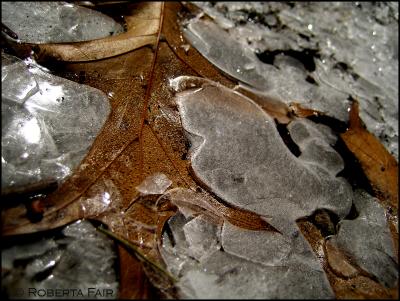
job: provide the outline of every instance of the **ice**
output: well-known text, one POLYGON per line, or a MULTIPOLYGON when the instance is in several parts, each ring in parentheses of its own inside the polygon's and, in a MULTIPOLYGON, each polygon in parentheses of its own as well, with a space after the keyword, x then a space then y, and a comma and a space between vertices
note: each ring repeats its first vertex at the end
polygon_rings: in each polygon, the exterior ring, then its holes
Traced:
POLYGON ((336 140, 331 130, 327 127, 323 125, 313 125, 311 121, 304 119, 296 119, 290 123, 288 127, 290 134, 293 140, 299 147, 302 153, 299 157, 299 159, 312 163, 317 162, 329 172, 333 173, 334 176, 344 169, 344 163, 342 157, 330 146, 335 144, 336 140))
POLYGON ((189 250, 189 254, 196 259, 199 260, 204 256, 208 255, 214 251, 219 249, 218 241, 217 236, 218 227, 210 223, 200 215, 183 225, 183 229, 186 240, 188 243, 189 250))
POLYGON ((10 100, 14 101, 21 105, 23 105, 27 98, 38 92, 38 85, 34 77, 31 76, 26 66, 23 62, 15 60, 9 57, 2 59, 2 98, 6 98, 10 100), (14 76, 15 74, 19 74, 19 76, 14 76))
POLYGON ((245 51, 238 43, 231 39, 227 33, 220 29, 213 23, 209 21, 196 20, 195 22, 191 22, 184 31, 185 38, 201 53, 206 57, 214 64, 228 74, 242 81, 260 89, 266 89, 267 82, 259 73, 256 69, 249 69, 244 66, 251 64, 257 60, 255 54, 245 51))
MULTIPOLYGON (((189 154, 192 169, 198 179, 220 198, 231 205, 257 213, 280 232, 254 231, 238 228, 225 221, 221 233, 214 234, 223 247, 216 251, 212 246, 208 252, 204 252, 204 244, 197 250, 206 255, 194 256, 199 265, 192 261, 180 270, 179 286, 183 297, 188 298, 286 298, 296 296, 300 298, 333 298, 333 292, 318 259, 296 225, 296 220, 313 214, 315 210, 324 208, 332 211, 342 218, 350 211, 352 196, 351 186, 344 180, 335 176, 344 167, 341 158, 331 147, 337 140, 330 129, 322 125, 315 125, 310 121, 294 120, 289 129, 303 152, 298 159, 287 148, 279 134, 272 118, 250 99, 221 85, 204 79, 182 76, 171 81, 171 86, 177 92, 175 96, 183 126, 191 143, 189 154)), ((180 233, 174 245, 169 245, 169 254, 176 253, 181 266, 185 265, 185 257, 193 256, 190 250, 191 240, 197 240, 197 233, 188 233, 187 228, 193 221, 191 215, 182 210, 186 218, 182 220, 184 231, 177 227, 170 227, 173 234, 180 233)), ((186 205, 195 205, 219 215, 206 205, 207 200, 182 188, 165 193, 180 210, 186 205)), ((170 257, 166 263, 177 270, 170 257)))
MULTIPOLYGON (((195 136, 202 137, 192 141, 191 160, 192 167, 198 178, 209 187, 220 197, 230 203, 266 216, 273 216, 279 224, 278 216, 288 218, 292 220, 308 215, 318 208, 324 208, 331 209, 340 216, 345 216, 351 207, 351 188, 347 182, 324 171, 328 164, 305 161, 295 157, 288 149, 280 137, 272 118, 251 100, 214 83, 207 82, 197 86, 198 89, 186 90, 177 94, 176 98, 181 115, 183 127, 191 134, 189 138, 195 136), (332 186, 338 190, 332 194, 332 186)), ((181 77, 181 81, 192 81, 193 79, 181 77)), ((326 154, 322 153, 321 158, 326 161, 326 154)), ((303 154, 307 153, 306 149, 303 154)))
POLYGON ((107 96, 102 92, 96 89, 54 76, 44 71, 38 66, 33 65, 27 66, 23 61, 3 53, 2 59, 5 63, 2 68, 2 193, 25 189, 26 187, 39 183, 43 185, 62 180, 69 175, 72 171, 81 161, 105 122, 110 110, 107 96))
MULTIPOLYGON (((269 266, 250 261, 221 250, 215 250, 207 256, 203 256, 197 265, 192 263, 183 270, 182 275, 177 285, 179 289, 179 298, 197 298, 206 299, 210 298, 221 299, 244 299, 261 298, 265 299, 286 298, 293 298, 294 295, 298 298, 333 298, 333 293, 330 288, 329 284, 321 269, 311 269, 300 260, 296 266, 290 266, 283 264, 278 264, 269 266)), ((178 257, 188 253, 186 248, 180 248, 177 242, 174 249, 178 257)), ((174 233, 180 229, 171 229, 174 233)), ((256 249, 261 246, 252 246, 256 249)))
POLYGON ((109 17, 99 12, 76 5, 63 2, 2 2, 1 6, 2 10, 2 22, 13 31, 17 34, 18 38, 21 42, 36 43, 50 43, 75 42, 91 40, 103 38, 111 35, 115 35, 124 32, 122 26, 109 17))
POLYGON ((247 259, 254 262, 269 266, 283 265, 283 264, 287 259, 292 248, 290 239, 276 232, 252 231, 238 228, 228 223, 224 223, 224 224, 221 236, 222 242, 222 246, 225 252, 247 259))
POLYGON ((194 258, 190 257, 188 252, 189 248, 189 244, 186 240, 185 234, 183 231, 183 227, 188 220, 181 214, 179 213, 174 216, 168 221, 168 226, 171 231, 172 238, 168 235, 165 231, 162 238, 163 243, 163 247, 160 249, 160 253, 169 270, 173 275, 178 276, 182 275, 187 269, 191 269, 195 262, 194 258))
POLYGON ((16 260, 26 258, 32 258, 40 256, 47 252, 49 250, 56 248, 57 244, 52 240, 43 240, 27 245, 14 246, 8 249, 4 252, 2 252, 2 268, 7 269, 13 269, 13 261, 16 260))
MULTIPOLYGON (((261 87, 269 93, 276 95, 287 103, 295 101, 307 106, 324 112, 343 121, 347 121, 347 110, 350 106, 349 95, 359 100, 361 117, 367 125, 368 130, 375 134, 392 154, 398 159, 398 6, 397 2, 383 3, 342 2, 332 3, 323 2, 312 4, 298 2, 293 4, 265 2, 234 3, 230 2, 196 2, 215 22, 214 34, 225 38, 218 43, 206 33, 202 34, 202 28, 195 28, 196 33, 201 35, 201 39, 188 39, 200 52, 225 73, 230 54, 228 50, 219 58, 205 51, 203 45, 211 49, 215 45, 227 50, 230 45, 242 45, 242 51, 249 58, 248 50, 257 53, 258 57, 269 65, 280 69, 269 68, 259 74, 268 80, 268 85, 261 87), (307 70, 294 66, 293 60, 304 63, 310 61, 316 66, 307 70), (293 50, 303 54, 303 57, 294 57, 293 50)), ((230 73, 230 75, 242 81, 241 74, 230 73)), ((201 19, 195 18, 192 23, 200 24, 201 19)), ((261 66, 259 61, 255 69, 264 70, 261 66)), ((208 30, 213 25, 207 25, 203 30, 208 30)), ((191 30, 190 24, 186 30, 191 30)))
POLYGON ((145 178, 136 189, 143 194, 163 194, 168 188, 172 183, 172 182, 165 174, 158 172, 145 178))
MULTIPOLYGON (((40 242, 32 242, 16 245, 11 248, 2 250, 2 258, 9 258, 13 264, 14 268, 2 276, 2 291, 10 298, 34 298, 27 288, 32 288, 55 292, 56 289, 68 291, 67 295, 63 295, 63 298, 72 299, 77 297, 77 291, 74 296, 72 289, 81 290, 83 297, 94 298, 94 292, 90 288, 102 290, 109 289, 110 295, 100 294, 97 298, 117 299, 118 287, 117 277, 115 269, 116 253, 113 241, 98 231, 87 221, 76 221, 53 236, 48 236, 40 242), (33 255, 30 247, 34 248, 39 243, 43 245, 43 251, 33 255), (26 265, 22 264, 24 260, 26 265)), ((60 296, 45 295, 45 298, 53 299, 60 296)))
POLYGON ((355 191, 354 204, 359 215, 353 220, 342 220, 339 224, 339 230, 337 235, 331 238, 333 242, 341 249, 345 251, 360 267, 373 275, 383 284, 388 287, 394 287, 398 279, 398 265, 395 260, 397 256, 395 252, 390 232, 387 223, 384 209, 378 202, 378 200, 361 190, 355 191))

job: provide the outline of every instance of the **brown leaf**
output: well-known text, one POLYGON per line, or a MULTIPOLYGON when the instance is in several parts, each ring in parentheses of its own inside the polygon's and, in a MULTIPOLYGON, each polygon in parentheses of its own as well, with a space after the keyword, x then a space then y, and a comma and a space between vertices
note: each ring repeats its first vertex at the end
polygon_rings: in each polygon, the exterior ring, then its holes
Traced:
POLYGON ((38 60, 55 59, 63 61, 88 61, 102 59, 122 54, 144 46, 154 44, 156 40, 160 25, 160 17, 162 6, 162 2, 142 2, 140 3, 132 3, 125 5, 123 13, 125 17, 126 27, 126 32, 113 36, 101 39, 74 43, 32 44, 27 44, 27 46, 35 50, 38 60))
POLYGON ((362 126, 362 122, 359 116, 358 102, 354 101, 351 108, 349 120, 349 128, 345 133, 341 134, 341 137, 349 149, 356 157, 359 161, 363 170, 368 178, 375 192, 381 199, 385 207, 391 207, 397 210, 399 198, 398 197, 398 164, 396 160, 385 148, 375 136, 370 133, 362 126))
MULTIPOLYGON (((39 222, 31 223, 24 205, 2 210, 2 235, 10 235, 34 232, 61 226, 80 218, 96 219, 106 224, 117 235, 140 247, 145 254, 155 262, 161 262, 157 249, 164 224, 175 212, 176 208, 161 210, 155 206, 158 197, 140 195, 136 188, 144 178, 157 172, 165 173, 172 182, 171 188, 185 188, 195 191, 202 186, 190 172, 190 165, 186 157, 188 149, 172 92, 168 87, 168 80, 181 75, 201 76, 220 83, 232 89, 237 83, 220 72, 192 47, 187 51, 181 46, 186 43, 179 28, 178 13, 187 13, 187 8, 178 3, 145 2, 141 3, 130 3, 125 11, 127 26, 127 32, 117 36, 88 42, 63 44, 21 45, 30 49, 34 48, 39 60, 43 62, 57 60, 61 62, 51 68, 56 74, 97 88, 110 95, 111 114, 86 157, 72 175, 61 186, 42 201, 43 219, 39 222), (98 198, 103 196, 104 192, 110 193, 112 202, 103 208, 98 198)), ((124 250, 120 249, 121 282, 119 298, 150 298, 148 282, 144 276, 142 266, 124 250)), ((210 193, 205 192, 213 213, 221 219, 241 227, 256 230, 274 230, 257 214, 229 206, 210 193)), ((266 105, 262 108, 283 122, 287 122, 289 109, 273 101, 266 105)), ((239 91, 260 103, 266 100, 248 91, 239 91)))
MULTIPOLYGON (((10 235, 34 232, 61 226, 80 218, 96 219, 106 224, 117 235, 140 247, 151 260, 161 262, 157 247, 163 225, 174 212, 156 211, 154 204, 156 199, 140 195, 135 187, 146 177, 156 172, 162 172, 172 180, 172 187, 196 189, 198 185, 189 172, 189 162, 185 158, 188 149, 172 92, 168 87, 168 79, 183 75, 201 75, 231 87, 236 84, 225 77, 192 47, 187 54, 180 46, 184 43, 177 21, 177 13, 183 9, 179 3, 144 3, 128 5, 128 32, 111 38, 79 43, 38 45, 38 57, 42 62, 58 60, 65 62, 49 67, 59 75, 99 89, 110 94, 111 114, 86 157, 72 175, 55 191, 39 202, 43 209, 43 220, 32 224, 23 205, 2 210, 2 235, 10 235), (107 206, 102 205, 101 198, 105 192, 110 193, 112 202, 107 206), (139 41, 139 31, 150 39, 142 45, 133 41, 139 41), (152 47, 140 47, 147 44, 152 47)), ((127 265, 130 269, 121 269, 120 297, 147 297, 146 281, 142 280, 143 272, 133 260, 120 250, 122 266, 127 265), (138 289, 136 285, 145 286, 138 289)), ((256 229, 269 230, 266 223, 256 214, 227 207, 210 196, 210 201, 224 219, 237 225, 256 229)))
POLYGON ((368 179, 378 199, 385 209, 388 222, 392 237, 394 248, 398 255, 398 231, 395 225, 398 224, 398 204, 399 200, 398 191, 398 163, 395 158, 391 155, 375 136, 368 132, 363 125, 363 123, 359 116, 359 106, 357 101, 354 101, 349 114, 349 127, 347 131, 340 135, 348 148, 360 162, 361 167, 368 179))
MULTIPOLYGON (((329 264, 329 253, 326 252, 325 241, 320 232, 315 225, 306 219, 303 219, 296 222, 302 233, 310 244, 314 252, 320 261, 323 268, 335 294, 337 299, 375 299, 373 298, 382 299, 398 299, 398 293, 397 288, 389 289, 385 287, 377 281, 366 276, 358 271, 349 277, 349 275, 342 275, 338 276, 329 264)), ((335 256, 338 256, 342 260, 342 254, 335 253, 335 256)))

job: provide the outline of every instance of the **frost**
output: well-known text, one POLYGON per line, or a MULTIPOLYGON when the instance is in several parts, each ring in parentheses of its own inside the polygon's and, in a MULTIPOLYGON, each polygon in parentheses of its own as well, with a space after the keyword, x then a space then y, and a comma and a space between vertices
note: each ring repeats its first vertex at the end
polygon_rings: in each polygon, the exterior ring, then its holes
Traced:
MULTIPOLYGON (((116 255, 112 240, 100 233, 87 221, 78 221, 66 227, 53 237, 48 237, 40 241, 20 244, 2 250, 2 270, 8 266, 4 266, 4 258, 12 264, 14 268, 2 275, 2 290, 9 298, 33 298, 32 294, 29 293, 28 288, 32 288, 52 291, 65 289, 69 293, 63 298, 78 298, 77 290, 81 290, 83 297, 95 298, 93 292, 89 288, 99 289, 103 293, 96 298, 117 298, 118 283, 115 267, 116 255), (42 246, 41 252, 36 252, 38 243, 42 246), (107 288, 109 295, 103 294, 107 288), (73 291, 75 288, 75 296, 73 291)), ((52 299, 59 296, 47 294, 46 298, 52 299)))
POLYGON ((363 269, 375 276, 380 282, 388 287, 394 287, 398 279, 398 265, 396 262, 396 256, 390 232, 386 222, 386 218, 384 208, 379 204, 377 200, 364 191, 357 190, 354 199, 354 204, 359 214, 354 220, 342 220, 339 224, 339 229, 338 234, 330 239, 342 250, 343 250, 363 269))
POLYGON ((145 194, 163 194, 172 183, 172 181, 164 174, 159 172, 145 178, 136 188, 140 193, 145 194))
POLYGON ((327 127, 300 120, 294 120, 289 129, 302 151, 299 159, 292 154, 281 139, 273 119, 249 98, 210 81, 192 77, 178 77, 170 83, 177 92, 176 98, 183 125, 191 142, 190 156, 191 166, 197 178, 220 198, 231 205, 257 213, 282 233, 245 230, 224 222, 221 233, 202 227, 207 233, 204 243, 212 233, 223 247, 216 250, 213 246, 205 253, 203 244, 197 251, 202 251, 201 257, 195 254, 198 264, 185 258, 192 256, 191 239, 197 240, 197 232, 193 238, 188 233, 187 227, 195 221, 193 212, 185 207, 198 206, 218 216, 216 211, 208 208, 206 199, 199 193, 181 189, 175 189, 166 193, 172 202, 186 215, 182 220, 184 231, 177 227, 170 227, 175 238, 175 232, 181 233, 175 243, 166 247, 169 254, 176 254, 180 268, 169 257, 166 261, 172 272, 179 270, 181 294, 186 298, 285 298, 295 296, 302 298, 331 298, 334 294, 316 256, 296 225, 296 220, 312 214, 315 210, 325 208, 333 211, 341 218, 347 215, 351 208, 352 192, 350 185, 343 179, 335 176, 343 167, 343 161, 330 145, 336 142, 334 135, 327 127))
POLYGON ((348 119, 349 95, 359 100, 361 117, 367 125, 368 130, 375 134, 392 154, 398 159, 398 6, 396 2, 380 3, 345 2, 327 3, 322 2, 313 4, 303 3, 265 2, 236 2, 196 2, 217 24, 196 19, 187 22, 186 30, 192 33, 185 36, 208 60, 233 77, 252 85, 256 84, 245 80, 241 73, 229 72, 229 64, 235 66, 247 63, 249 59, 240 60, 241 56, 248 58, 252 57, 251 52, 258 54, 255 69, 269 84, 256 86, 288 103, 295 101, 344 121, 348 119), (223 56, 213 55, 213 47, 224 49, 223 56), (232 55, 230 50, 233 45, 237 48, 232 55), (267 66, 272 68, 264 69, 260 60, 267 66), (213 35, 207 32, 211 27, 213 35))
POLYGON ((76 5, 59 2, 2 2, 1 6, 2 10, 2 22, 13 31, 17 34, 19 41, 31 43, 48 43, 77 42, 98 39, 117 34, 122 33, 123 29, 121 25, 115 22, 112 18, 93 10, 76 5))
POLYGON ((50 183, 63 180, 82 160, 104 123, 110 111, 110 106, 106 95, 99 90, 69 81, 50 74, 33 65, 27 66, 23 61, 6 54, 2 54, 2 119, 2 193, 16 191, 39 184, 44 186, 50 183))

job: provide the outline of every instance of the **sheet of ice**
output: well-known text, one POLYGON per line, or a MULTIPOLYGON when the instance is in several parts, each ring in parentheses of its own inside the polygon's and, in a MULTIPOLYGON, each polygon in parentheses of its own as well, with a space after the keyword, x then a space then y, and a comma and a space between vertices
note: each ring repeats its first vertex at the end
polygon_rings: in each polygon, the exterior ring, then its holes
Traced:
POLYGON ((390 231, 387 224, 384 208, 380 205, 378 200, 361 190, 355 191, 354 204, 359 215, 353 220, 343 220, 339 222, 339 229, 338 234, 330 239, 342 250, 343 250, 362 268, 376 277, 383 284, 388 287, 394 287, 398 279, 398 265, 396 262, 396 256, 390 231))
POLYGON ((267 89, 268 82, 261 76, 256 63, 257 59, 254 53, 247 51, 241 47, 241 45, 229 37, 229 35, 212 22, 208 21, 197 20, 190 23, 183 31, 185 38, 203 55, 219 68, 231 76, 237 78, 246 83, 263 90, 267 89))
POLYGON ((344 163, 342 157, 330 146, 335 144, 336 138, 328 127, 320 124, 314 124, 310 121, 306 119, 296 119, 289 124, 288 127, 290 134, 293 140, 299 147, 302 152, 298 159, 311 163, 316 162, 334 175, 338 174, 344 167, 344 163))
POLYGON ((18 38, 21 42, 36 43, 50 43, 75 42, 91 40, 103 38, 111 35, 115 35, 124 32, 123 27, 111 18, 99 12, 83 7, 69 3, 63 2, 51 2, 47 1, 33 2, 15 2, 5 1, 1 3, 2 15, 2 22, 13 31, 17 34, 18 38))
POLYGON ((5 257, 13 265, 13 269, 2 274, 2 290, 9 298, 34 298, 33 294, 28 288, 34 288, 38 291, 49 292, 44 298, 55 299, 73 299, 78 297, 85 298, 117 299, 118 285, 115 268, 116 252, 113 241, 98 231, 88 221, 78 221, 66 227, 55 236, 46 238, 39 242, 32 242, 16 245, 11 248, 2 250, 2 270, 5 257), (34 255, 31 251, 39 243, 43 245, 43 251, 34 255), (55 296, 55 289, 68 291, 67 296, 63 293, 55 296), (98 289, 101 293, 95 296, 98 289), (78 289, 83 295, 78 295, 78 289))
MULTIPOLYGON (((227 203, 259 214, 282 233, 245 230, 224 222, 221 233, 203 229, 216 236, 222 247, 216 251, 214 247, 207 252, 201 247, 202 255, 193 257, 189 247, 192 234, 196 238, 197 233, 189 232, 187 226, 194 222, 188 213, 182 220, 184 231, 177 227, 170 227, 173 234, 181 233, 175 243, 166 244, 163 253, 168 267, 180 277, 179 286, 183 297, 196 298, 287 298, 295 296, 299 298, 332 298, 334 294, 319 262, 310 246, 300 232, 295 222, 299 218, 311 215, 316 209, 330 209, 343 219, 351 209, 352 189, 345 180, 335 176, 343 167, 343 161, 330 145, 337 140, 329 128, 301 120, 293 121, 289 130, 303 152, 298 159, 287 148, 279 134, 273 119, 249 98, 211 81, 192 77, 179 77, 171 81, 171 85, 176 91, 176 99, 184 128, 187 132, 191 145, 189 156, 193 171, 201 182, 227 203), (191 261, 184 259, 191 256, 195 259, 191 261), (177 263, 171 255, 176 253, 177 263)), ((186 204, 199 204, 202 208, 207 209, 201 200, 201 193, 171 195, 173 203, 181 204, 180 209, 186 204), (192 199, 184 201, 178 197, 192 199)))
POLYGON ((3 53, 2 60, 2 123, 2 193, 25 189, 25 187, 40 183, 44 185, 57 181, 62 181, 80 163, 107 119, 110 109, 107 96, 99 90, 52 75, 35 66, 3 53))
POLYGON ((151 175, 145 178, 136 188, 140 193, 145 194, 161 194, 165 192, 172 183, 172 182, 165 174, 157 172, 157 173, 151 175))
MULTIPOLYGON (((280 2, 194 2, 218 23, 225 38, 217 45, 224 44, 224 57, 214 62, 218 58, 208 59, 223 71, 229 55, 229 45, 242 45, 243 51, 251 50, 270 65, 279 67, 279 72, 271 68, 261 75, 268 79, 268 92, 279 95, 284 102, 296 101, 340 119, 346 122, 349 95, 360 100, 360 113, 369 130, 376 135, 393 155, 398 159, 398 2, 334 2, 322 2, 310 4, 305 2, 290 3, 280 2), (316 65, 305 71, 300 68, 293 68, 292 59, 316 65), (308 54, 302 57, 295 57, 293 52, 308 54)), ((204 32, 199 40, 212 46, 215 42, 204 32)), ((241 81, 240 74, 231 74, 241 81)), ((196 33, 201 33, 202 29, 196 28, 196 33)), ((191 44, 197 48, 199 43, 191 44)), ((201 52, 208 58, 207 52, 201 52)), ((192 22, 199 22, 197 17, 192 22)), ((255 68, 260 69, 258 62, 255 68)))
MULTIPOLYGON (((210 248, 200 259, 195 260, 190 257, 190 249, 182 247, 188 242, 177 239, 174 245, 171 244, 168 235, 164 232, 163 240, 169 243, 164 243, 161 253, 171 272, 180 277, 178 284, 180 298, 196 298, 205 299, 209 298, 222 299, 245 299, 260 298, 264 299, 287 298, 308 298, 315 299, 334 298, 333 293, 325 276, 320 266, 306 256, 300 256, 299 246, 309 247, 300 236, 294 239, 295 248, 291 248, 290 255, 285 254, 286 261, 277 259, 274 264, 266 264, 246 259, 256 254, 262 254, 262 248, 266 243, 262 243, 262 237, 267 238, 269 234, 265 232, 249 231, 239 234, 245 241, 229 237, 223 238, 223 249, 210 248), (250 236, 259 236, 259 241, 247 237, 249 232, 253 232, 250 236), (239 250, 239 255, 233 254, 231 246, 239 250), (243 256, 245 252, 250 250, 251 254, 243 256), (261 242, 261 247, 257 242, 261 242), (242 246, 245 250, 240 250, 242 246)), ((170 228, 175 238, 182 231, 182 227, 170 225, 170 228)), ((175 218, 185 221, 182 215, 178 214, 175 218)), ((288 253, 284 250, 273 250, 278 253, 288 253)), ((222 239, 217 231, 216 240, 222 239)), ((235 228, 230 235, 237 235, 235 228)), ((224 227, 234 227, 226 223, 224 227)), ((311 252, 307 255, 313 254, 310 249, 305 252, 311 252)), ((209 235, 215 231, 208 231, 209 235)), ((279 245, 273 243, 275 247, 279 245)))
MULTIPOLYGON (((352 193, 350 185, 343 179, 334 177, 343 163, 337 161, 337 155, 324 140, 314 137, 319 144, 324 145, 324 149, 305 148, 301 155, 306 156, 309 151, 316 155, 318 162, 297 158, 291 153, 282 140, 271 117, 250 99, 215 83, 205 81, 190 89, 177 93, 176 99, 181 116, 183 128, 190 133, 192 145, 190 158, 192 167, 197 177, 215 193, 229 203, 255 212, 265 216, 272 216, 271 224, 281 231, 286 231, 278 225, 282 217, 294 221, 311 213, 318 208, 330 209, 343 218, 350 210, 352 193)), ((175 80, 189 82, 199 80, 188 77, 180 77, 175 80)), ((310 143, 316 143, 312 139, 310 143)))

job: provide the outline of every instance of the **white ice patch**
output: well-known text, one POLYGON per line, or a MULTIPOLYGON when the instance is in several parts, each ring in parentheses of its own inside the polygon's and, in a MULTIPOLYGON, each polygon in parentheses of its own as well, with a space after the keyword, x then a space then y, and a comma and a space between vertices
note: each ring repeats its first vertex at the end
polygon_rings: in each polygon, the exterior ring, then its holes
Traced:
POLYGON ((172 183, 172 182, 165 174, 157 172, 145 178, 136 188, 139 192, 146 195, 147 194, 163 194, 168 188, 172 183))

